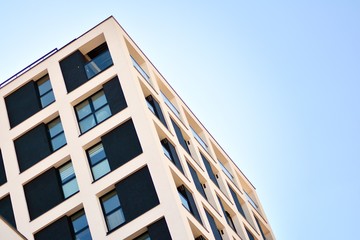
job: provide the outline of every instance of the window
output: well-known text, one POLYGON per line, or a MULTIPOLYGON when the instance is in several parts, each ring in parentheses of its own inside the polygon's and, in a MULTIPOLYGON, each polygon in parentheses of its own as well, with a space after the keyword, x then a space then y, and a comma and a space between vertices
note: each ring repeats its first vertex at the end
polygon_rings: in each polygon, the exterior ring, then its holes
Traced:
POLYGON ((52 88, 50 80, 48 75, 44 76, 44 77, 37 81, 38 88, 40 100, 42 108, 44 108, 49 105, 55 101, 55 99, 52 88))
POLYGON ((228 169, 223 165, 221 161, 218 160, 218 161, 220 165, 222 170, 228 178, 232 181, 234 180, 232 175, 228 169))
POLYGON ((88 150, 87 152, 91 167, 94 180, 98 179, 106 174, 111 171, 110 166, 103 147, 102 143, 100 143, 88 150))
POLYGON ((218 197, 220 196, 217 196, 219 203, 221 207, 223 213, 226 220, 226 221, 231 228, 236 232, 237 232, 235 226, 233 222, 230 214, 228 214, 230 213, 226 211, 220 198, 218 197))
POLYGON ((161 142, 162 148, 164 153, 168 159, 172 161, 173 164, 183 173, 184 173, 183 170, 180 160, 178 157, 178 156, 174 147, 167 139, 163 139, 161 142))
POLYGON ((3 161, 1 152, 1 148, 0 150, 0 186, 7 182, 7 178, 6 175, 3 161))
POLYGON ((192 178, 197 189, 204 198, 207 199, 203 185, 200 181, 200 180, 196 171, 188 162, 188 165, 190 172, 192 176, 192 178))
POLYGON ((237 208, 241 215, 246 219, 246 217, 240 202, 237 196, 237 195, 233 189, 228 185, 229 189, 234 201, 237 208))
POLYGON ((183 135, 182 131, 178 125, 171 119, 172 124, 174 128, 177 138, 182 147, 187 151, 189 155, 191 155, 190 151, 188 147, 187 142, 183 135))
POLYGON ((183 206, 190 212, 191 212, 191 209, 187 198, 185 194, 184 196, 182 192, 178 190, 179 196, 183 206))
POLYGON ((118 227, 125 222, 124 214, 123 213, 118 196, 116 192, 117 191, 113 191, 108 194, 104 196, 100 199, 102 207, 108 230, 108 231, 112 231, 114 229, 118 227))
POLYGON ((151 240, 151 239, 148 233, 144 233, 144 234, 134 239, 135 240, 151 240))
POLYGON ((250 233, 248 229, 246 229, 246 230, 249 240, 256 240, 254 236, 250 233))
POLYGON ((75 237, 76 240, 90 240, 92 239, 88 225, 84 210, 79 211, 81 212, 76 213, 70 217, 74 233, 75 237))
POLYGON ((261 234, 264 240, 266 240, 266 238, 263 230, 259 221, 257 217, 254 216, 255 219, 261 234))
POLYGON ((61 118, 58 118, 54 120, 47 125, 48 127, 50 138, 52 149, 54 151, 55 151, 60 148, 66 144, 66 141, 62 125, 60 119, 61 118))
POLYGON ((182 185, 177 188, 182 205, 201 223, 202 223, 199 213, 197 209, 196 204, 193 197, 191 192, 183 185, 182 185))
POLYGON ((150 83, 150 78, 146 72, 144 70, 132 56, 130 55, 133 65, 135 68, 142 76, 146 81, 150 83))
POLYGON ((155 116, 162 122, 165 127, 167 127, 167 125, 164 117, 159 104, 152 96, 153 95, 150 95, 145 98, 147 103, 148 108, 152 111, 155 116))
POLYGON ((217 187, 219 187, 216 176, 213 171, 210 163, 200 152, 201 157, 203 161, 207 171, 210 178, 217 187))
POLYGON ((190 128, 194 137, 206 151, 208 151, 208 147, 204 140, 200 137, 194 129, 190 126, 190 128))
POLYGON ((222 237, 214 219, 212 215, 205 209, 204 209, 209 223, 210 225, 210 227, 213 233, 215 240, 222 240, 222 237))
POLYGON ((60 175, 62 188, 64 196, 65 199, 71 196, 79 191, 79 189, 74 171, 72 163, 73 162, 69 162, 67 163, 58 169, 60 175))
POLYGON ((99 46, 93 50, 86 54, 92 60, 85 64, 84 68, 88 79, 90 79, 95 76, 99 73, 107 69, 108 68, 113 65, 113 62, 109 51, 106 43, 104 43, 99 46))
POLYGON ((225 217, 228 224, 236 233, 236 229, 230 214, 226 211, 225 212, 225 217))
POLYGON ((163 92, 160 92, 161 95, 165 103, 178 118, 180 119, 180 112, 178 110, 166 96, 163 92))
POLYGON ((248 193, 244 190, 245 195, 249 203, 257 210, 258 210, 258 207, 256 203, 255 202, 248 193))
POLYGON ((111 111, 105 95, 103 90, 92 96, 88 99, 79 104, 75 107, 80 128, 82 134, 98 124, 111 116, 111 111))

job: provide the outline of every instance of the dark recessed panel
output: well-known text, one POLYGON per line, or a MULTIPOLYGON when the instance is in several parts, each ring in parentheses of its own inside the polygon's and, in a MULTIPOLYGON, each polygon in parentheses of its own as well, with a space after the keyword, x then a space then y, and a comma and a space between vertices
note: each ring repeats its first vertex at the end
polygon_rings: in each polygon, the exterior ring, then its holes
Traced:
POLYGON ((103 85, 103 88, 105 95, 110 107, 112 115, 113 115, 119 112, 127 107, 127 105, 120 83, 118 77, 116 77, 111 80, 103 85))

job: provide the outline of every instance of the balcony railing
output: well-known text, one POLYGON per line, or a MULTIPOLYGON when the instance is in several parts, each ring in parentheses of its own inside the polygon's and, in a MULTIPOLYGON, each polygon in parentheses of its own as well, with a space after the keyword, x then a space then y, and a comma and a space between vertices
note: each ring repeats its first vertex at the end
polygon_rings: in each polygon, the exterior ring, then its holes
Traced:
POLYGON ((180 113, 177 109, 172 103, 165 95, 164 93, 160 92, 164 101, 166 104, 176 116, 180 119, 180 113))
POLYGON ((258 210, 258 207, 256 203, 255 202, 245 190, 244 192, 249 203, 257 210, 258 210))
POLYGON ((113 65, 113 62, 109 51, 108 50, 104 52, 97 56, 89 62, 84 66, 88 79, 89 79, 113 65))
POLYGON ((194 137, 206 151, 208 151, 208 147, 204 140, 200 137, 194 129, 190 126, 190 128, 194 137))
POLYGON ((132 61, 133 65, 146 81, 150 83, 150 78, 147 74, 143 69, 131 55, 130 54, 132 61))
POLYGON ((221 161, 218 160, 218 161, 220 165, 222 170, 229 179, 233 182, 234 180, 234 178, 228 169, 223 165, 221 161))

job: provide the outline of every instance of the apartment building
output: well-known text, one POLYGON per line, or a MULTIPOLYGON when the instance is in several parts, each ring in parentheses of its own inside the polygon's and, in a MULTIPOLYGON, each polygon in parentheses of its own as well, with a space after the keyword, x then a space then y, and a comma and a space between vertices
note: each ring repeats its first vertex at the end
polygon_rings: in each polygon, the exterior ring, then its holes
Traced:
POLYGON ((275 240, 267 218, 256 194, 255 188, 210 134, 164 78, 112 16, 60 49, 55 49, 3 83, 0 88, 0 213, 0 239, 65 240, 69 239, 182 240, 186 239, 275 240))

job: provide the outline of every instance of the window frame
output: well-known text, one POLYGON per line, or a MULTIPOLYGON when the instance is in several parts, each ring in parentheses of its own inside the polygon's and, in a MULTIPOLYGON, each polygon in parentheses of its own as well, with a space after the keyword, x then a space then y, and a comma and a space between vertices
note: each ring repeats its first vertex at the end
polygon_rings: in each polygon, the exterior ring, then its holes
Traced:
MULTIPOLYGON (((60 149, 66 145, 67 145, 67 141, 66 139, 64 130, 62 124, 61 119, 59 116, 57 117, 48 123, 46 124, 48 132, 49 144, 51 147, 51 149, 52 153, 60 149), (60 125, 62 130, 54 135, 55 136, 52 136, 51 131, 50 125, 54 123, 55 121, 59 121, 58 125, 59 123, 60 125), (53 140, 61 135, 63 135, 64 143, 60 146, 56 148, 54 148, 53 144, 53 140)), ((56 126, 55 124, 54 126, 56 126)))
POLYGON ((91 170, 92 176, 94 181, 97 181, 102 178, 108 174, 112 171, 108 158, 106 155, 105 149, 102 142, 100 141, 86 150, 86 153, 87 157, 91 170), (92 165, 91 157, 89 151, 92 151, 90 150, 94 149, 99 146, 100 145, 101 145, 104 153, 105 155, 105 157, 98 161, 97 161, 95 165, 92 165), (103 161, 106 161, 109 167, 109 171, 100 176, 101 177, 96 178, 94 173, 93 168, 101 163, 105 162, 103 161))
POLYGON ((82 209, 68 217, 70 221, 70 224, 72 232, 74 239, 77 239, 77 234, 82 233, 87 230, 88 230, 91 238, 90 240, 92 239, 91 233, 86 216, 84 209, 82 209), (84 216, 87 224, 87 227, 84 227, 78 231, 75 231, 74 221, 78 219, 83 216, 84 216))
POLYGON ((126 224, 126 220, 124 214, 117 191, 115 190, 113 190, 109 192, 100 197, 99 199, 102 210, 103 215, 106 225, 108 234, 118 229, 125 224, 126 224), (107 219, 108 216, 118 211, 119 210, 120 210, 120 214, 122 214, 123 218, 124 221, 119 224, 116 226, 110 229, 109 223, 107 219), (102 199, 107 198, 107 200, 108 200, 113 197, 116 197, 119 202, 119 206, 113 209, 108 213, 105 211, 104 200, 102 199))
POLYGON ((69 161, 59 167, 58 169, 57 167, 59 177, 59 181, 61 185, 64 200, 65 200, 71 197, 80 191, 77 181, 77 180, 74 168, 72 162, 73 161, 69 161), (67 196, 65 195, 64 186, 65 185, 69 183, 75 179, 77 188, 77 190, 76 191, 67 196), (73 170, 73 174, 72 174, 70 179, 63 180, 61 174, 61 169, 65 167, 70 164, 73 170))
POLYGON ((113 114, 111 110, 110 105, 105 93, 104 89, 100 89, 100 90, 96 92, 90 96, 74 106, 74 109, 76 116, 79 128, 81 134, 83 134, 89 131, 97 126, 112 116, 113 114), (93 102, 94 102, 92 98, 98 94, 100 93, 101 91, 107 102, 96 109, 95 108, 93 102), (84 116, 80 119, 77 108, 79 106, 87 101, 91 112, 84 116), (80 122, 84 120, 91 116, 92 116, 96 124, 92 126, 83 131, 80 122), (100 110, 105 108, 108 107, 110 114, 110 115, 100 121, 98 121, 96 113, 100 110))
POLYGON ((42 77, 38 80, 36 82, 38 93, 39 100, 41 107, 41 109, 43 109, 52 104, 56 100, 54 94, 50 78, 48 74, 46 74, 46 75, 42 77), (47 103, 48 104, 43 104, 42 98, 51 93, 53 100, 47 103), (47 82, 49 82, 50 86, 50 89, 49 89, 43 93, 41 93, 40 87, 47 82))

